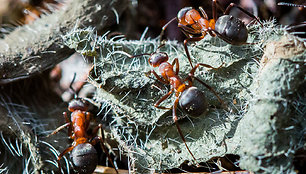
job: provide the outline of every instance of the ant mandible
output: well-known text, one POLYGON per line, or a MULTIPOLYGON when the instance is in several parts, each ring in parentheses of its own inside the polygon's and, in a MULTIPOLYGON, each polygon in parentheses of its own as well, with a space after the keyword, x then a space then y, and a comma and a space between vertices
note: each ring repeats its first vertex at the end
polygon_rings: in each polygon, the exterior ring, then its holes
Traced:
POLYGON ((212 7, 213 19, 209 19, 208 16, 201 6, 199 8, 200 12, 196 10, 191 7, 185 7, 180 10, 175 18, 171 19, 168 23, 163 26, 160 36, 160 39, 162 39, 163 34, 169 24, 173 22, 176 19, 178 22, 178 26, 181 30, 188 38, 184 40, 184 46, 189 63, 193 67, 191 59, 190 54, 187 47, 187 43, 191 41, 199 41, 205 37, 208 32, 212 37, 217 36, 227 42, 233 45, 240 45, 245 44, 248 37, 248 32, 246 27, 244 23, 238 18, 229 15, 230 10, 235 7, 251 17, 254 18, 261 24, 261 22, 253 15, 241 7, 233 3, 228 6, 225 11, 219 4, 216 0, 212 0, 212 7), (217 19, 217 11, 216 6, 223 11, 223 15, 217 19))
MULTIPOLYGON (((198 164, 196 159, 193 154, 190 150, 188 146, 178 123, 177 109, 178 105, 186 113, 192 116, 199 116, 203 114, 208 109, 207 102, 204 94, 197 87, 193 86, 193 78, 199 82, 211 91, 217 98, 222 105, 226 106, 215 90, 211 87, 201 80, 194 76, 195 71, 199 66, 203 66, 209 68, 215 69, 219 69, 223 64, 219 67, 215 68, 209 65, 200 63, 196 64, 189 73, 188 77, 183 80, 178 76, 179 72, 179 63, 178 58, 175 58, 171 65, 168 61, 169 58, 166 52, 158 52, 156 51, 150 54, 144 54, 132 56, 130 57, 132 58, 144 55, 149 55, 149 64, 153 67, 158 67, 161 74, 161 78, 154 70, 149 71, 147 75, 153 74, 157 80, 167 85, 171 85, 171 90, 166 94, 159 99, 154 105, 156 108, 172 110, 172 114, 173 120, 177 128, 178 132, 184 143, 188 151, 191 155, 197 164, 198 164), (170 108, 160 106, 161 103, 169 97, 169 96, 174 93, 176 98, 172 107, 170 108), (185 84, 186 81, 189 84, 185 84), (173 69, 175 65, 175 70, 173 69)), ((162 46, 162 44, 158 49, 162 46)))
POLYGON ((73 82, 75 79, 75 73, 74 77, 70 85, 70 89, 74 92, 75 98, 69 102, 68 109, 71 113, 71 119, 70 121, 67 115, 67 112, 62 113, 65 118, 66 123, 59 127, 48 136, 53 135, 57 133, 64 128, 68 127, 68 135, 70 139, 73 139, 73 142, 71 146, 67 148, 58 156, 57 161, 60 174, 61 172, 61 168, 60 161, 63 156, 67 153, 71 151, 71 159, 75 170, 79 173, 91 173, 95 170, 98 160, 97 152, 94 147, 99 141, 103 150, 107 155, 110 162, 116 171, 117 174, 118 172, 104 144, 102 137, 96 135, 100 128, 103 134, 102 127, 101 123, 92 130, 92 136, 88 135, 87 132, 91 118, 91 114, 88 110, 89 106, 89 102, 83 99, 76 96, 76 93, 72 87, 73 82))

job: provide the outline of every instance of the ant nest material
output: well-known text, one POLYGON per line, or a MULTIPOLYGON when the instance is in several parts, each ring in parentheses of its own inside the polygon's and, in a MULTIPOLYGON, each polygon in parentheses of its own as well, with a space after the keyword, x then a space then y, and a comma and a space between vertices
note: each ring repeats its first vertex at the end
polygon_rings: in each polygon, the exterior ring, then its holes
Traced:
MULTIPOLYGON (((194 63, 205 63, 217 68, 224 62, 223 66, 217 70, 211 70, 201 67, 194 75, 214 88, 232 110, 226 112, 221 106, 214 94, 197 82, 193 84, 205 93, 209 107, 209 111, 198 117, 191 117, 179 111, 179 123, 188 145, 198 162, 205 162, 212 158, 233 154, 240 156, 239 167, 250 171, 267 173, 294 172, 293 161, 295 151, 304 146, 303 132, 306 124, 305 115, 306 111, 305 90, 305 46, 297 41, 288 39, 284 33, 284 29, 271 22, 265 22, 264 27, 256 25, 249 27, 249 36, 248 43, 257 43, 248 45, 234 46, 226 43, 220 39, 207 36, 202 40, 189 46, 190 52, 194 63)), ((95 64, 90 73, 89 81, 97 87, 95 99, 101 103, 107 103, 112 109, 114 121, 110 123, 110 128, 120 145, 122 152, 128 155, 131 160, 131 171, 136 172, 162 171, 173 168, 177 168, 186 161, 194 162, 181 139, 172 119, 171 111, 154 108, 154 103, 169 91, 169 87, 158 82, 154 76, 145 76, 151 68, 148 63, 148 56, 141 56, 130 59, 129 55, 136 55, 155 52, 160 43, 155 40, 128 41, 122 38, 109 40, 104 37, 97 37, 92 29, 71 32, 65 41, 71 48, 80 48, 80 39, 85 48, 76 50, 82 54, 94 56, 95 64), (86 38, 74 37, 72 36, 82 32, 87 32, 86 38), (83 44, 87 38, 88 43, 83 44)), ((186 77, 191 69, 185 54, 182 44, 172 41, 168 41, 159 51, 168 53, 171 63, 174 58, 179 58, 180 70, 179 76, 186 77)), ((173 96, 162 103, 163 107, 172 107, 174 100, 173 96)))

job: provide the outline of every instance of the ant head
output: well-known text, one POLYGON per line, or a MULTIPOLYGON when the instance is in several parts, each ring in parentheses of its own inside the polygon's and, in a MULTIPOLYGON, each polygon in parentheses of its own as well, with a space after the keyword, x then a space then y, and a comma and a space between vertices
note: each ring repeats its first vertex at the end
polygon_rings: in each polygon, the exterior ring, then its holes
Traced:
POLYGON ((199 116, 206 112, 208 108, 208 104, 207 103, 206 98, 202 91, 195 87, 191 87, 182 92, 182 93, 179 100, 179 105, 183 110, 186 113, 192 116, 199 116))
POLYGON ((89 143, 84 143, 77 145, 72 151, 70 155, 71 160, 73 164, 74 170, 78 173, 93 173, 97 165, 98 161, 98 157, 97 152, 93 145, 92 145, 89 143))
POLYGON ((158 67, 161 63, 166 62, 167 62, 169 58, 168 57, 167 53, 163 52, 161 52, 159 51, 161 47, 165 46, 165 44, 161 44, 156 50, 155 52, 151 53, 146 53, 133 56, 130 57, 132 58, 145 55, 149 55, 151 57, 148 60, 150 65, 153 67, 158 67))
POLYGON ((81 98, 76 98, 74 99, 69 102, 68 109, 71 113, 72 112, 76 110, 87 111, 89 106, 89 102, 81 98))
POLYGON ((154 67, 158 67, 161 63, 166 62, 167 62, 169 58, 168 57, 167 53, 161 52, 155 52, 153 53, 152 53, 149 59, 149 64, 154 67))
POLYGON ((193 9, 192 7, 185 7, 183 8, 178 12, 177 17, 178 22, 184 25, 188 24, 185 22, 185 16, 187 12, 193 9))

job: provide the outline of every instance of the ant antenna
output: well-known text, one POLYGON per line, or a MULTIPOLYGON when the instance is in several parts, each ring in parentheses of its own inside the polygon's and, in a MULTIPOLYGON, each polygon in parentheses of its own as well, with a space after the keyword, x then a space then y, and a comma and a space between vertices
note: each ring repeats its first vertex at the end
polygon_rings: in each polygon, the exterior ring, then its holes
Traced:
POLYGON ((76 74, 75 72, 72 80, 69 86, 69 87, 72 91, 74 95, 74 98, 77 98, 77 94, 75 90, 73 89, 72 85, 74 82, 76 78, 76 74))
POLYGON ((144 54, 141 54, 130 56, 130 58, 133 58, 146 55, 150 56, 152 54, 146 53, 142 53, 144 54))
POLYGON ((157 50, 161 49, 160 48, 165 46, 165 43, 161 44, 160 46, 158 46, 157 50))
POLYGON ((133 58, 146 55, 150 56, 152 54, 157 52, 157 50, 158 52, 160 48, 166 45, 165 44, 164 42, 162 45, 161 43, 161 45, 157 47, 156 51, 155 51, 151 53, 146 53, 135 55, 129 57, 132 58, 133 58))
POLYGON ((283 6, 287 6, 298 7, 306 8, 306 5, 300 4, 296 4, 283 2, 279 2, 277 5, 283 6))

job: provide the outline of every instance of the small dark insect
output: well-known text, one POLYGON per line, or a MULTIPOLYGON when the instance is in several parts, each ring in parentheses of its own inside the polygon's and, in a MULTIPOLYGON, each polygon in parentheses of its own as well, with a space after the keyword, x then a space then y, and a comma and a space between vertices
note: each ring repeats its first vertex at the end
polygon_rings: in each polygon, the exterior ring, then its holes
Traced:
POLYGON ((233 3, 228 6, 225 11, 219 4, 216 0, 212 0, 212 5, 213 19, 209 19, 208 16, 201 6, 199 8, 200 12, 196 10, 191 7, 187 7, 183 8, 178 12, 177 17, 171 19, 168 23, 163 26, 160 36, 160 39, 162 39, 163 34, 166 29, 168 25, 176 19, 178 23, 178 26, 181 30, 188 38, 184 40, 184 47, 191 67, 193 67, 190 55, 187 47, 187 43, 191 41, 198 41, 204 38, 208 32, 213 37, 217 36, 227 42, 233 45, 240 45, 245 44, 248 37, 248 32, 246 27, 244 23, 238 18, 229 15, 230 10, 235 7, 251 17, 255 19, 260 23, 260 21, 253 15, 241 7, 233 3), (223 15, 217 19, 217 11, 216 6, 223 11, 223 15))
MULTIPOLYGON (((105 146, 104 145, 103 138, 99 136, 96 136, 99 129, 103 130, 102 129, 102 124, 100 124, 93 129, 92 135, 88 135, 87 132, 91 118, 91 114, 88 110, 89 106, 89 102, 81 98, 75 97, 75 99, 71 100, 68 106, 68 109, 71 113, 71 119, 69 119, 65 111, 63 114, 67 123, 59 127, 48 136, 53 135, 57 133, 64 128, 68 127, 68 135, 73 141, 72 145, 64 150, 58 157, 57 161, 59 170, 61 174, 60 159, 67 153, 71 151, 71 158, 74 168, 77 173, 93 173, 96 167, 98 161, 98 157, 94 145, 100 142, 101 146, 103 150, 107 155, 110 162, 116 170, 117 174, 118 172, 113 163, 109 155, 105 146)), ((75 78, 75 75, 69 87, 75 92, 71 86, 75 78)))
POLYGON ((156 108, 172 110, 172 115, 174 122, 181 137, 188 151, 197 163, 196 159, 190 150, 186 143, 185 139, 178 123, 177 110, 178 104, 186 114, 194 116, 199 116, 206 112, 208 108, 207 101, 204 94, 197 87, 193 86, 193 78, 199 82, 211 91, 218 99, 221 104, 226 107, 223 101, 214 89, 201 80, 194 76, 195 71, 199 66, 203 66, 208 68, 217 69, 221 67, 215 68, 209 65, 200 63, 196 64, 189 73, 189 75, 186 79, 182 79, 178 76, 179 72, 179 62, 177 58, 175 58, 171 65, 168 61, 169 57, 168 57, 167 53, 161 52, 154 52, 150 54, 144 54, 133 56, 131 58, 144 55, 149 55, 149 64, 153 67, 158 67, 161 74, 161 78, 154 70, 149 71, 147 75, 152 74, 161 82, 167 85, 171 85, 171 90, 165 95, 160 98, 154 105, 156 108), (169 97, 169 96, 174 93, 176 98, 174 103, 171 108, 160 106, 161 103, 169 97), (186 81, 189 84, 185 84, 186 81), (173 69, 175 65, 175 70, 173 69))

